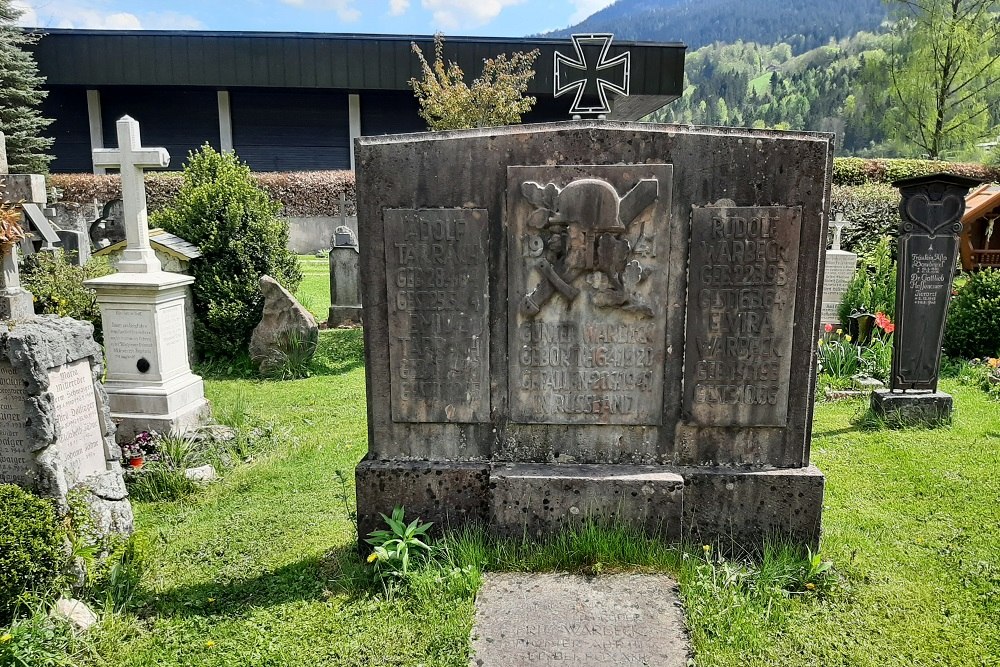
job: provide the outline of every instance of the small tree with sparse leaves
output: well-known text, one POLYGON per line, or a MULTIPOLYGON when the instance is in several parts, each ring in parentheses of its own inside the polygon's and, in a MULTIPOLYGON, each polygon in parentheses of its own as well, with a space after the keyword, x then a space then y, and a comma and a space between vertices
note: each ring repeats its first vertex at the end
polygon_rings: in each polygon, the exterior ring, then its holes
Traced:
POLYGON ((532 66, 539 53, 537 49, 526 53, 517 51, 509 58, 504 54, 484 60, 483 73, 469 85, 465 83, 463 70, 453 61, 445 62, 443 55, 444 37, 439 33, 434 36, 435 58, 433 64, 429 63, 420 48, 414 43, 411 48, 421 62, 422 78, 409 80, 420 105, 420 116, 426 120, 430 130, 442 130, 497 126, 520 123, 522 115, 530 110, 536 101, 535 97, 526 95, 528 83, 535 73, 532 66))
POLYGON ((46 153, 54 141, 41 135, 53 120, 42 117, 39 106, 48 93, 40 88, 45 79, 39 75, 34 57, 24 48, 37 42, 39 37, 23 31, 14 24, 24 12, 8 0, 0 0, 0 129, 5 135, 9 169, 11 173, 46 173, 52 157, 46 153))

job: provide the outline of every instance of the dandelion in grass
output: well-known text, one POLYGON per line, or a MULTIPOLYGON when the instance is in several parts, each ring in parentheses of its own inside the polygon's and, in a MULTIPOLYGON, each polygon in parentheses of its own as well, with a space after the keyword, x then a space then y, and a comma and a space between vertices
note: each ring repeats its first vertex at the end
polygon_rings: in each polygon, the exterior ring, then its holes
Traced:
POLYGON ((378 554, 374 552, 367 557, 367 563, 371 563, 375 562, 378 558, 378 554))
POLYGON ((10 633, 6 633, 1 636, 0 637, 0 644, 10 642, 13 638, 11 634, 10 633))
POLYGON ((215 642, 212 640, 207 640, 204 644, 206 648, 212 648, 215 646, 215 642))
POLYGON ((811 591, 816 589, 816 585, 814 583, 810 582, 806 583, 805 587, 806 589, 811 591))

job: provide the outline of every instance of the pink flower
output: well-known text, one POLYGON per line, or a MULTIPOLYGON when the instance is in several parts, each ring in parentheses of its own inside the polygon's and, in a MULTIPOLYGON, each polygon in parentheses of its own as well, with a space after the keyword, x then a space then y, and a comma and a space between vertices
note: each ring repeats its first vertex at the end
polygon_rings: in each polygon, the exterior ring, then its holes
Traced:
POLYGON ((831 333, 833 330, 833 325, 829 323, 827 323, 824 327, 824 331, 827 333, 831 333))
POLYGON ((889 334, 893 333, 895 329, 895 325, 891 322, 886 322, 884 326, 882 327, 885 332, 885 333, 889 334))

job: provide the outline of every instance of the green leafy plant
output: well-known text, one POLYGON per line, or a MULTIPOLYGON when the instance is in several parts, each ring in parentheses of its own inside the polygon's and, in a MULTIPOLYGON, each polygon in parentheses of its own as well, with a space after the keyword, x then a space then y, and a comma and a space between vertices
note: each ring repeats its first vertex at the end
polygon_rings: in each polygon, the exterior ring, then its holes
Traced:
POLYGON ((851 334, 843 334, 842 329, 832 333, 832 327, 828 325, 827 333, 818 341, 818 354, 821 372, 838 379, 850 378, 858 372, 861 361, 860 349, 853 343, 851 334))
POLYGON ((40 498, 14 485, 0 485, 0 624, 11 621, 18 605, 33 595, 43 597, 49 593, 61 572, 65 558, 62 544, 63 534, 53 503, 49 500, 40 498))
POLYGON ((293 293, 303 277, 296 256, 288 250, 288 222, 278 216, 282 207, 256 184, 248 166, 231 153, 219 153, 206 144, 199 151, 190 153, 183 174, 183 184, 172 204, 152 216, 151 223, 179 236, 199 247, 203 255, 191 263, 194 284, 195 338, 201 354, 210 358, 235 358, 246 351, 252 331, 262 317, 263 301, 258 279, 265 274, 272 276, 293 293))
POLYGON ((95 291, 84 286, 83 281, 114 273, 113 269, 106 257, 92 257, 83 268, 79 266, 61 250, 36 253, 24 258, 20 269, 22 286, 33 294, 35 314, 53 314, 91 322, 94 326, 96 340, 102 340, 102 331, 100 310, 97 303, 95 291))
POLYGON ((130 471, 127 479, 131 496, 142 501, 177 500, 189 495, 198 489, 198 484, 185 476, 185 469, 204 463, 203 452, 194 439, 174 436, 162 436, 155 440, 155 448, 158 454, 157 459, 145 463, 141 468, 130 471))
POLYGON ((380 575, 403 576, 408 575, 410 560, 420 555, 429 556, 432 548, 426 541, 428 531, 433 523, 421 523, 418 517, 407 525, 404 520, 404 507, 395 507, 391 517, 380 514, 390 530, 376 530, 369 533, 370 537, 365 541, 374 547, 373 552, 367 560, 374 563, 377 571, 380 575))
POLYGON ((76 663, 70 658, 70 648, 74 639, 70 625, 52 618, 48 614, 44 605, 37 604, 31 609, 31 613, 17 619, 6 630, 0 625, 0 665, 12 667, 75 667, 76 663))
POLYGON ((1000 270, 992 269, 985 269, 968 276, 968 279, 953 297, 950 306, 943 344, 945 352, 950 356, 967 358, 1000 357, 1000 270))
POLYGON ((312 373, 312 367, 311 363, 317 348, 317 340, 311 339, 297 330, 292 330, 286 335, 273 347, 269 356, 261 365, 263 376, 281 380, 299 379, 309 377, 312 373))
POLYGON ((860 256, 859 267, 844 293, 838 314, 842 327, 857 336, 858 332, 852 317, 864 313, 874 314, 878 312, 884 313, 890 320, 894 318, 896 284, 896 263, 893 256, 892 245, 889 238, 883 236, 869 254, 860 256))
POLYGON ((509 58, 504 54, 484 60, 482 74, 469 85, 465 83, 463 70, 454 62, 445 62, 443 55, 444 39, 440 33, 434 36, 435 59, 432 65, 427 61, 421 49, 414 43, 412 48, 420 63, 421 79, 411 78, 410 83, 420 106, 420 116, 426 120, 430 130, 442 130, 507 125, 521 122, 521 116, 530 110, 537 99, 526 95, 528 84, 535 73, 531 66, 540 52, 536 49, 527 53, 517 51, 509 58))

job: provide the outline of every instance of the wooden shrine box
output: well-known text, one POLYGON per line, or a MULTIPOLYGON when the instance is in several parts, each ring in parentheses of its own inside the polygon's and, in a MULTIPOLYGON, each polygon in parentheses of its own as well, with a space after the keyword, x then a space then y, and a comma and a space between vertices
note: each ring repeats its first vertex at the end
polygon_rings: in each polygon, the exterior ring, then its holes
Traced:
POLYGON ((963 229, 960 240, 960 256, 963 270, 968 271, 991 267, 1000 269, 1000 186, 987 184, 975 188, 966 198, 966 212, 963 218, 963 229))

